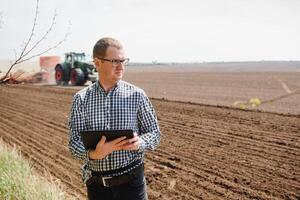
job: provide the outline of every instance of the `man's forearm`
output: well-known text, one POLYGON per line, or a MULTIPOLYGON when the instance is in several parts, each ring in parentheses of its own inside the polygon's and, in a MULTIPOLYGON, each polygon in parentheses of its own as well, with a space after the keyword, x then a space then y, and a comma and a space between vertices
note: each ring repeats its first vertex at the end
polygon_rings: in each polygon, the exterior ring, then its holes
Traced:
POLYGON ((73 157, 75 157, 76 159, 83 160, 87 160, 88 158, 88 154, 87 156, 88 152, 85 149, 82 143, 79 138, 77 138, 71 137, 69 143, 69 149, 73 157))

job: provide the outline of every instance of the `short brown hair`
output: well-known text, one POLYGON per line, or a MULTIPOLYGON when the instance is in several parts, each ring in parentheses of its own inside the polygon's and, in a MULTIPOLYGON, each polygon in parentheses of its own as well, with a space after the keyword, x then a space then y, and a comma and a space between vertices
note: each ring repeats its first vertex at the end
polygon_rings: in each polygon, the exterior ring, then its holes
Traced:
POLYGON ((107 37, 103 38, 102 38, 99 40, 97 42, 94 46, 93 51, 93 58, 98 57, 104 57, 106 55, 106 51, 109 46, 116 47, 118 49, 122 49, 123 47, 121 43, 117 40, 113 38, 107 37))

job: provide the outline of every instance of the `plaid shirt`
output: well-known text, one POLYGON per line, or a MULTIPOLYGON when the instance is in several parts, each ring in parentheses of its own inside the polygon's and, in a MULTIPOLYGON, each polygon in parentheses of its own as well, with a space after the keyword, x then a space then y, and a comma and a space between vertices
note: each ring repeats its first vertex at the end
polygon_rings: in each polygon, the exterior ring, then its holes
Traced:
MULTIPOLYGON (((156 148, 160 140, 160 131, 158 125, 156 114, 150 101, 143 90, 122 80, 121 79, 114 88, 110 90, 107 95, 98 81, 76 93, 73 100, 69 121, 70 136, 69 145, 69 149, 74 157, 85 161, 83 168, 83 180, 85 181, 91 177, 91 171, 106 171, 113 170, 124 167, 137 160, 143 158, 145 150, 152 150, 156 148), (135 151, 123 150, 115 151, 108 155, 104 158, 99 160, 89 160, 87 151, 84 147, 80 137, 80 132, 84 130, 116 130, 119 129, 131 129, 135 132, 137 132, 142 141, 139 150, 135 151)), ((121 175, 119 174, 112 174, 112 176, 117 175, 121 175)))

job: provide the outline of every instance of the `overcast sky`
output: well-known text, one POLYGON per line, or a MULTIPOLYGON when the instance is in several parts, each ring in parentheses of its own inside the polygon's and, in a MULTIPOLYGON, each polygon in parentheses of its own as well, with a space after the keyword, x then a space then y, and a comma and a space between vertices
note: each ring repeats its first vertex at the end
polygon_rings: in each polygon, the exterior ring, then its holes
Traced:
MULTIPOLYGON (((36 33, 34 40, 38 39, 48 28, 56 8, 58 13, 56 26, 39 50, 43 49, 62 39, 68 30, 69 22, 71 22, 70 30, 71 34, 63 45, 46 55, 61 55, 65 52, 72 51, 83 51, 91 55, 93 46, 98 39, 105 36, 115 37, 123 43, 128 56, 133 61, 140 62, 144 61, 175 62, 241 61, 258 60, 300 60, 300 0, 171 0, 85 0, 40 0, 40 13, 36 33)), ((0 18, 2 22, 0 32, 0 59, 14 59, 15 51, 20 52, 20 47, 29 35, 31 30, 36 2, 35 0, 0 0, 0 18)))

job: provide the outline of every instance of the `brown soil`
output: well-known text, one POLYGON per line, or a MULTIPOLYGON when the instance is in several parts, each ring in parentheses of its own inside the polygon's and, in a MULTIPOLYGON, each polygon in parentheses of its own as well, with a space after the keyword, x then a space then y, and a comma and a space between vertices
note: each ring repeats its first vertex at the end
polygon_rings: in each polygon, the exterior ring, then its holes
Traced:
MULTIPOLYGON (((197 67, 185 69, 184 66, 182 70, 169 68, 164 71, 155 71, 155 68, 150 71, 141 71, 129 69, 125 75, 125 79, 139 86, 145 90, 149 96, 159 98, 214 105, 221 105, 232 106, 237 101, 248 102, 252 98, 258 98, 264 103, 256 108, 249 107, 252 109, 256 109, 265 111, 285 113, 296 114, 300 114, 300 72, 249 72, 245 73, 237 72, 199 72, 197 67)), ((162 70, 160 67, 156 70, 162 70)))
MULTIPOLYGON (((148 152, 145 161, 149 199, 184 199, 188 200, 197 199, 296 199, 300 194, 300 117, 288 115, 250 111, 246 111, 221 107, 216 107, 151 99, 157 112, 162 133, 162 140, 158 149, 153 152, 148 152)), ((0 128, 0 135, 8 144, 16 144, 24 155, 30 160, 37 171, 47 170, 54 176, 62 181, 69 193, 75 194, 82 199, 85 195, 85 189, 80 179, 80 163, 72 158, 68 149, 68 136, 67 123, 72 97, 79 88, 62 88, 47 86, 13 85, 0 86, 0 128)))

